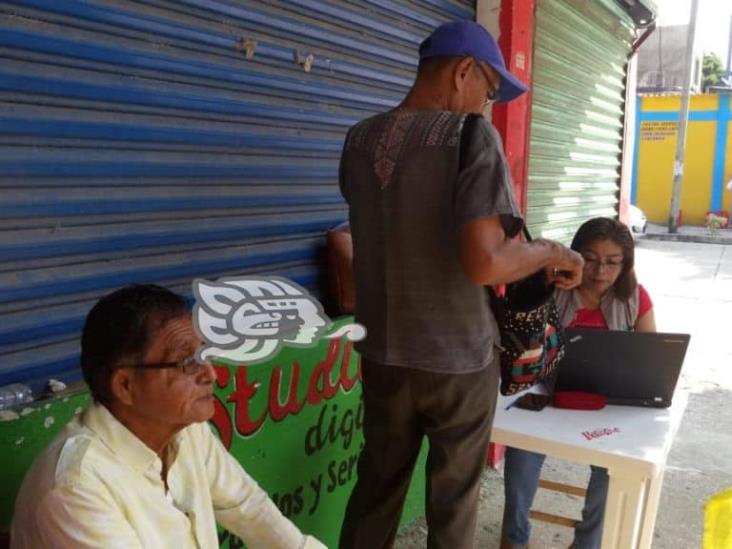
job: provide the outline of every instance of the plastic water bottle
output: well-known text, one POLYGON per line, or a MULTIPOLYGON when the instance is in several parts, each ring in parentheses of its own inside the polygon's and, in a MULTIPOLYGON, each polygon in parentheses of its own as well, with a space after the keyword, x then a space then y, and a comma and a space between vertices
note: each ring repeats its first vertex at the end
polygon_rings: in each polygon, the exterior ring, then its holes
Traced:
POLYGON ((0 410, 6 410, 19 405, 32 401, 33 397, 31 389, 26 385, 18 383, 15 383, 0 387, 0 410))

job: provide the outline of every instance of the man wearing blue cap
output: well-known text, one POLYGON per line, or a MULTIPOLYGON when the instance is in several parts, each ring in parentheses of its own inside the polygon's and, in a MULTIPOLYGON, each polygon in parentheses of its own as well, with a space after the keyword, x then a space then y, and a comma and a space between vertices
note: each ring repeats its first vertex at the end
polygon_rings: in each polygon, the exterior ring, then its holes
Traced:
POLYGON ((379 548, 393 545, 404 499, 424 435, 428 438, 426 513, 429 548, 472 548, 476 519, 478 494, 495 406, 498 376, 497 327, 483 286, 513 282, 544 268, 558 287, 573 288, 581 279, 582 257, 560 244, 544 240, 523 243, 514 238, 524 225, 512 193, 510 177, 497 132, 481 115, 487 102, 512 100, 526 91, 526 86, 508 72, 495 39, 476 22, 460 21, 439 26, 419 47, 420 60, 415 83, 401 104, 395 109, 360 122, 348 131, 341 160, 340 186, 347 201, 354 246, 354 268, 356 288, 356 321, 367 327, 368 337, 355 345, 362 358, 365 445, 358 464, 358 481, 349 502, 341 536, 341 548, 379 548), (568 273, 555 281, 555 268, 568 273))

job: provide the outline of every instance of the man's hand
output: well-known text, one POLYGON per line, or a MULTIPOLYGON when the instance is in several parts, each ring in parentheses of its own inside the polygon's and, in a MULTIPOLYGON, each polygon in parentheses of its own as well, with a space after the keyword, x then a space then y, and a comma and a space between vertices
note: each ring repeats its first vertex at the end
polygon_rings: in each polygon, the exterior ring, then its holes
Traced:
POLYGON ((546 271, 549 282, 563 289, 572 289, 581 283, 584 260, 580 255, 560 243, 545 239, 535 239, 530 242, 523 242, 516 238, 506 238, 498 214, 464 223, 459 229, 460 257, 464 272, 469 280, 478 285, 491 285, 504 284, 520 280, 542 269, 546 271))
POLYGON ((581 284, 584 262, 582 256, 578 253, 556 242, 550 243, 556 247, 555 258, 551 265, 545 268, 548 283, 556 285, 556 287, 567 290, 577 287, 581 284))

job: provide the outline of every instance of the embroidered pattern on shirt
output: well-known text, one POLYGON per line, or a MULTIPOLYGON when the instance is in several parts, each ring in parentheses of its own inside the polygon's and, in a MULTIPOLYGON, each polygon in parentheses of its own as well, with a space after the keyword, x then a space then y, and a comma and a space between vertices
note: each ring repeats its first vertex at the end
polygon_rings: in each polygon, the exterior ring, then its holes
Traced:
POLYGON ((403 111, 396 111, 389 121, 387 128, 380 136, 376 143, 373 156, 373 161, 374 171, 380 182, 380 186, 383 190, 390 182, 400 155, 407 141, 406 134, 414 119, 416 113, 403 111))
POLYGON ((370 156, 373 163, 373 169, 381 189, 387 188, 392 179, 401 156, 406 149, 428 147, 456 147, 459 143, 465 115, 458 116, 451 112, 436 112, 427 117, 421 112, 415 111, 395 110, 361 122, 351 130, 346 145, 346 150, 358 150, 370 156))

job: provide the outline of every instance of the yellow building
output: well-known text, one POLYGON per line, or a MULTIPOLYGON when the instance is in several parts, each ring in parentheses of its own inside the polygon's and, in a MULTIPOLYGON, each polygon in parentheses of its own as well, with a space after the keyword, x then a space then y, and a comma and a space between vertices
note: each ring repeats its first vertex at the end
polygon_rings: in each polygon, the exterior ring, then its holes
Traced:
MULTIPOLYGON (((706 94, 691 96, 686 142, 685 162, 682 180, 681 205, 682 224, 704 225, 707 213, 711 211, 729 211, 732 200, 732 191, 726 189, 726 184, 732 177, 732 118, 731 97, 727 94, 706 94)), ((680 95, 650 95, 639 97, 636 124, 636 149, 631 198, 632 202, 640 207, 651 222, 665 224, 669 218, 680 105, 680 95)))

